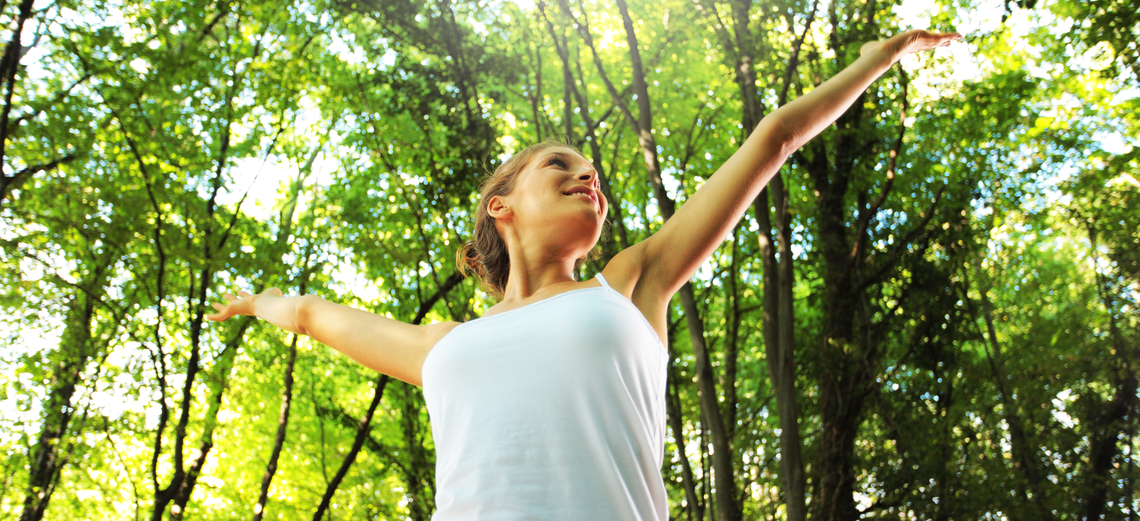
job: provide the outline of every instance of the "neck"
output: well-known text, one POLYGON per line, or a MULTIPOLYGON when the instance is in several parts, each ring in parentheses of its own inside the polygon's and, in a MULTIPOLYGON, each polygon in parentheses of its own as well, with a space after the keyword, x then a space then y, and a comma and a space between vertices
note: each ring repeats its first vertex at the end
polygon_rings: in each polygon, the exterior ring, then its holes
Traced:
POLYGON ((574 273, 575 258, 564 251, 538 245, 527 247, 522 246, 523 242, 516 240, 507 240, 511 266, 502 301, 518 300, 527 298, 551 285, 575 282, 574 273))

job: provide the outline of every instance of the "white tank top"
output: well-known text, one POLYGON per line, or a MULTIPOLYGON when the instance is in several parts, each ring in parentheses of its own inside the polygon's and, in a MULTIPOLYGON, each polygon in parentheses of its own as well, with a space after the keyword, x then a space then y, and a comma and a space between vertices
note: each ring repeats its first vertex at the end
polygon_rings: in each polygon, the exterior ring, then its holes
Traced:
POLYGON ((436 449, 436 508, 433 521, 581 520, 665 520, 668 516, 666 492, 660 471, 664 457, 665 391, 668 357, 665 349, 641 311, 598 276, 601 286, 570 291, 518 308, 458 325, 434 346, 423 363, 422 382, 436 449))

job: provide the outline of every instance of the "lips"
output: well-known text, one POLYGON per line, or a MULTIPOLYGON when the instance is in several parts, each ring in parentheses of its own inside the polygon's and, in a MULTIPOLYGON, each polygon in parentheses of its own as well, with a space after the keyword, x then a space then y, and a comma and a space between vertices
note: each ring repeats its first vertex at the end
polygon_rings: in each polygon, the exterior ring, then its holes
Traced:
POLYGON ((582 194, 588 196, 596 206, 598 203, 598 196, 596 192, 592 189, 586 186, 578 185, 564 192, 565 195, 571 196, 577 194, 582 194))

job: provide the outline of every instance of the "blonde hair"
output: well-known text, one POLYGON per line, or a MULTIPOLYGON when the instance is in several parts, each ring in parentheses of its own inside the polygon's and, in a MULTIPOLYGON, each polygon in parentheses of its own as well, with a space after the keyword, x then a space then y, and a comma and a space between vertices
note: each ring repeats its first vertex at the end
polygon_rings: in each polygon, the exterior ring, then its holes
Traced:
MULTIPOLYGON (((509 195, 514 189, 518 175, 536 155, 551 148, 567 148, 581 155, 577 148, 566 143, 550 140, 530 146, 511 157, 498 167, 480 186, 480 196, 476 212, 473 238, 464 242, 457 252, 456 260, 459 271, 465 276, 473 275, 480 279, 483 289, 496 298, 501 298, 508 282, 510 270, 510 259, 506 244, 495 227, 495 219, 488 213, 488 204, 491 197, 509 195)), ((601 255, 601 240, 586 256, 577 260, 574 268, 578 268, 585 262, 601 255)), ((603 230, 603 241, 608 229, 608 221, 603 230)))

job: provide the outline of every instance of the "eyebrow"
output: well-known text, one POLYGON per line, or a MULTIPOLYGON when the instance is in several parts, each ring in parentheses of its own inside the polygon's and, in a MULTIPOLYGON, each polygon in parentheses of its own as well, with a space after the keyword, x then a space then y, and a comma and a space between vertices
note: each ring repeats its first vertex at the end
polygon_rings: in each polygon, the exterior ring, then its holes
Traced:
POLYGON ((598 171, 597 166, 593 164, 593 162, 587 159, 582 155, 574 153, 568 153, 564 151, 554 151, 540 157, 540 163, 543 163, 551 158, 556 157, 560 159, 567 160, 576 157, 588 164, 596 171, 598 171))

